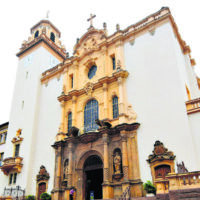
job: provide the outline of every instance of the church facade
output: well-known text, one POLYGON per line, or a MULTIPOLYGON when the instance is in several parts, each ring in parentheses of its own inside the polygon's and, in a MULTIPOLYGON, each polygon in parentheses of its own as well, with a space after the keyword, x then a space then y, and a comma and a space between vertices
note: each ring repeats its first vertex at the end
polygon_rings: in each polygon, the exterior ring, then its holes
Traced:
POLYGON ((70 189, 74 187, 76 199, 89 199, 92 192, 96 199, 119 198, 128 189, 131 197, 140 197, 144 195, 143 182, 151 178, 155 184, 158 177, 167 175, 167 173, 175 173, 174 160, 178 162, 183 161, 190 171, 196 171, 200 168, 199 151, 200 153, 199 137, 200 127, 199 123, 200 115, 200 79, 196 76, 193 68, 195 63, 190 54, 190 49, 182 39, 168 7, 160 10, 122 31, 117 24, 115 33, 109 36, 105 22, 102 29, 95 29, 91 21, 88 31, 75 43, 73 56, 69 56, 60 40, 60 31, 48 20, 43 20, 31 28, 31 35, 27 41, 23 42, 21 49, 17 54, 19 61, 14 95, 9 124, 7 140, 0 177, 0 189, 19 185, 26 190, 26 194, 35 194, 38 200, 41 193, 47 191, 52 193, 52 199, 68 199, 70 189), (176 156, 171 153, 166 153, 167 157, 161 157, 154 162, 154 157, 148 158, 154 144, 154 156, 158 156, 160 152, 168 152, 163 146, 163 142, 176 156))

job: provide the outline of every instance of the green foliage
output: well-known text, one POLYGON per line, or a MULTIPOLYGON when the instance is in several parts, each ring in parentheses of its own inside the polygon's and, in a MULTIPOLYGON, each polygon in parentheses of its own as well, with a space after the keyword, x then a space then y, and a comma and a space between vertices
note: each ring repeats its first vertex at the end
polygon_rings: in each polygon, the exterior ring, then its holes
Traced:
POLYGON ((29 195, 24 198, 27 200, 35 200, 37 198, 33 195, 29 195))
POLYGON ((41 199, 46 200, 51 200, 51 195, 46 192, 45 192, 41 194, 40 197, 41 199))
POLYGON ((148 193, 154 193, 152 194, 156 195, 156 188, 152 183, 152 182, 148 180, 147 182, 143 184, 143 186, 144 190, 148 193))

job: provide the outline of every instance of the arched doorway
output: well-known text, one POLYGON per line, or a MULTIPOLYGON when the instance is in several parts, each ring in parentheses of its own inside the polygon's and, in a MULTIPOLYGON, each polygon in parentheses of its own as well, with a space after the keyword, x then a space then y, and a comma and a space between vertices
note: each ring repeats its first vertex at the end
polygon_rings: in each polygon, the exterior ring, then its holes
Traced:
POLYGON ((85 200, 90 200, 90 192, 93 191, 94 195, 94 199, 102 199, 102 192, 103 174, 103 163, 100 157, 96 155, 90 155, 86 160, 84 164, 84 178, 83 176, 84 184, 84 192, 85 200))

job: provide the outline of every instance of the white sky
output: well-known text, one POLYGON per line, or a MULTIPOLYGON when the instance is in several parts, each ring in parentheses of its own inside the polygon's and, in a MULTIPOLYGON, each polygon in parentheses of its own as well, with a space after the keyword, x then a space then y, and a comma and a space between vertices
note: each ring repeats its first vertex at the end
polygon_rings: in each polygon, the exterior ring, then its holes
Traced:
POLYGON ((178 26, 181 36, 190 46, 192 51, 191 56, 196 59, 197 67, 196 71, 200 77, 199 61, 200 59, 200 34, 199 21, 200 17, 199 4, 200 4, 199 0, 116 0, 49 0, 2 0, 0 3, 0 40, 1 38, 0 53, 1 62, 0 69, 0 90, 1 94, 0 103, 0 124, 9 120, 9 117, 17 67, 18 61, 17 57, 15 55, 21 46, 23 40, 27 40, 30 35, 30 28, 46 16, 46 12, 50 10, 49 20, 61 31, 61 40, 72 56, 72 50, 77 38, 79 38, 86 32, 89 25, 87 21, 91 13, 96 14, 96 18, 94 20, 94 27, 101 29, 103 26, 103 22, 107 22, 108 33, 111 34, 115 31, 116 24, 119 23, 122 30, 123 29, 130 25, 135 23, 149 15, 159 10, 162 6, 169 6, 172 13, 178 26))

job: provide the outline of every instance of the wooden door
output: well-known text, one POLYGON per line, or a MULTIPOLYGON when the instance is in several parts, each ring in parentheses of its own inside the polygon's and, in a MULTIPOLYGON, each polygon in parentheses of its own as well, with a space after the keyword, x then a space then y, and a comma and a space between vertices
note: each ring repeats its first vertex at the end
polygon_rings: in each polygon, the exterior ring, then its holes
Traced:
POLYGON ((36 199, 41 200, 40 197, 41 194, 45 192, 46 192, 46 183, 40 183, 38 186, 38 198, 36 199))
POLYGON ((171 172, 170 166, 168 165, 159 165, 161 166, 157 166, 155 169, 155 178, 161 178, 165 179, 165 177, 167 174, 171 172))

